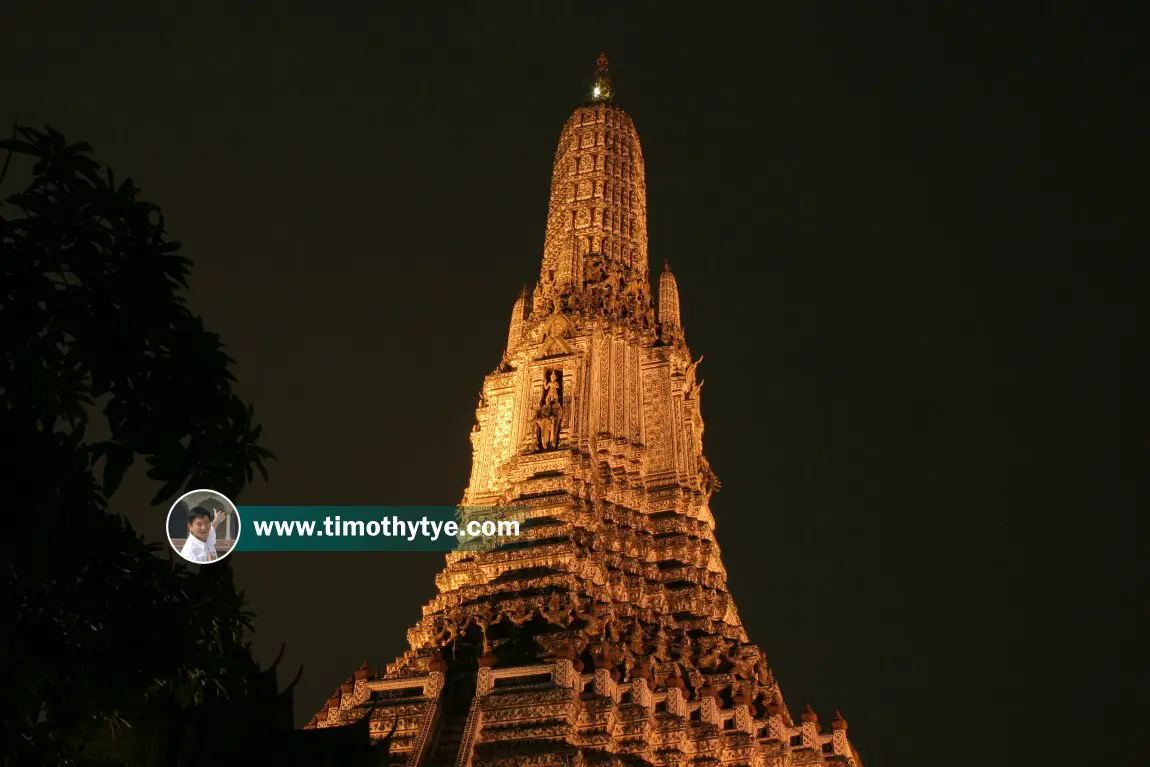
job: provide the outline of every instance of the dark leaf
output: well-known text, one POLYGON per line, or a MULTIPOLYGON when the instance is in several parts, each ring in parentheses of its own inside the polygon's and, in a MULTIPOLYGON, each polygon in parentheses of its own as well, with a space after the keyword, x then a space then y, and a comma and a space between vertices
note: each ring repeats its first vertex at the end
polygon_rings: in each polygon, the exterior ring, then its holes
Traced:
POLYGON ((107 449, 103 484, 105 497, 109 497, 115 493, 122 481, 124 474, 134 461, 135 455, 132 451, 123 445, 112 443, 107 449))

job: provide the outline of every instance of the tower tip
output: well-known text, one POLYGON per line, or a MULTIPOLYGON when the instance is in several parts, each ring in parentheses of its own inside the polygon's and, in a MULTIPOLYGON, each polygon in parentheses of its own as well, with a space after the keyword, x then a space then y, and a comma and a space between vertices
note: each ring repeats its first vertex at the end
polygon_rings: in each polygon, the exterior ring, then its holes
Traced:
POLYGON ((610 101, 613 96, 613 92, 610 75, 608 69, 608 60, 605 52, 601 52, 596 62, 595 83, 592 92, 592 99, 596 102, 610 101))

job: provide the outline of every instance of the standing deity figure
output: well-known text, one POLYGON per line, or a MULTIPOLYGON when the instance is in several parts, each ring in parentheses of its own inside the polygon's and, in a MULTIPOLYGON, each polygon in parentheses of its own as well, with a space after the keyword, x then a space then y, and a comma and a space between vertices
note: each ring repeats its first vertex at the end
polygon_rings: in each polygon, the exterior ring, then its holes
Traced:
POLYGON ((552 371, 548 380, 544 383, 545 397, 545 404, 549 406, 560 404, 560 385, 555 371, 552 371))

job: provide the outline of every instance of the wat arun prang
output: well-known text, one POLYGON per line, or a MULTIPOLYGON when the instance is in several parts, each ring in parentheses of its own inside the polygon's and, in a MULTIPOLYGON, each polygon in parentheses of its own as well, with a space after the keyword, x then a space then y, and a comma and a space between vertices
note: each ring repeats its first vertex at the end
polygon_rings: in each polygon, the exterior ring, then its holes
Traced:
POLYGON ((486 550, 452 552, 436 581, 439 591, 408 635, 410 649, 379 675, 364 665, 340 687, 307 727, 338 727, 368 720, 373 739, 390 735, 391 763, 453 765, 703 764, 714 765, 861 764, 838 713, 825 729, 811 709, 794 721, 763 653, 748 640, 726 582, 709 501, 720 485, 703 453, 702 380, 684 338, 676 280, 668 267, 660 275, 657 299, 650 294, 644 163, 632 118, 615 105, 605 57, 600 56, 592 101, 576 109, 563 128, 555 158, 542 267, 538 284, 515 302, 502 363, 484 381, 472 434, 473 466, 462 506, 518 509, 522 535, 486 550))

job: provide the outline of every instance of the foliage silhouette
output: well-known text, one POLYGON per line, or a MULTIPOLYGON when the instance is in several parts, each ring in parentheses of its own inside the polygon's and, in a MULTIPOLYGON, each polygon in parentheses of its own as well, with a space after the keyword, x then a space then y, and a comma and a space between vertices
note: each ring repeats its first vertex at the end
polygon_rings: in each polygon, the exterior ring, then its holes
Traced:
POLYGON ((120 517, 108 513, 108 502, 131 467, 142 459, 159 487, 151 504, 162 505, 183 490, 211 486, 234 498, 274 456, 262 446, 253 408, 233 393, 232 359, 182 297, 191 263, 167 236, 160 208, 138 198, 138 188, 92 160, 88 144, 70 142, 50 127, 42 131, 23 127, 1 143, 0 194, 11 171, 31 172, 28 186, 0 200, 0 415, 8 526, 0 667, 0 720, 5 764, 74 764, 99 759, 100 763, 189 765, 201 763, 203 738, 225 715, 229 731, 290 726, 271 672, 259 669, 244 638, 252 624, 226 562, 194 569, 160 555, 120 517))

